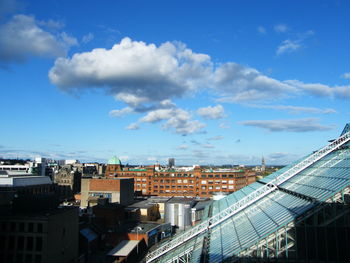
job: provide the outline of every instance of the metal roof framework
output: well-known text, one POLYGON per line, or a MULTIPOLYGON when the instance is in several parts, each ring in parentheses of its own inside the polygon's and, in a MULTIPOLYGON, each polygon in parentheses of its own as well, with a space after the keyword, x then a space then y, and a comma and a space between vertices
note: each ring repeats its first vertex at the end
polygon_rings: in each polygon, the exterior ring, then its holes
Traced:
POLYGON ((350 131, 348 131, 325 147, 314 153, 295 165, 291 167, 287 170, 265 185, 257 189, 231 205, 225 209, 217 213, 213 216, 202 223, 181 234, 154 251, 147 254, 146 259, 146 263, 151 262, 196 236, 197 236, 211 229, 254 203, 274 191, 278 189, 278 186, 286 182, 293 177, 309 167, 333 151, 340 148, 341 146, 350 141, 350 131))

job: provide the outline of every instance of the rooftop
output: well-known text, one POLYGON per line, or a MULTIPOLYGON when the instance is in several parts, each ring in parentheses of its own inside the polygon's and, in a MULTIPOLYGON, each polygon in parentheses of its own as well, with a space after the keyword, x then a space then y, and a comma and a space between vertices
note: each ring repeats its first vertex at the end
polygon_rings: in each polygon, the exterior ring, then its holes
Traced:
POLYGON ((50 178, 46 176, 34 176, 30 174, 18 175, 0 173, 0 187, 20 187, 36 185, 41 185, 52 184, 52 182, 50 178))
POLYGON ((107 255, 109 256, 113 256, 117 257, 120 256, 124 256, 124 257, 128 256, 131 252, 137 245, 139 242, 140 241, 132 240, 122 240, 119 244, 110 251, 109 251, 107 255))
POLYGON ((113 165, 121 165, 121 163, 120 159, 115 156, 114 156, 108 160, 108 164, 113 165))

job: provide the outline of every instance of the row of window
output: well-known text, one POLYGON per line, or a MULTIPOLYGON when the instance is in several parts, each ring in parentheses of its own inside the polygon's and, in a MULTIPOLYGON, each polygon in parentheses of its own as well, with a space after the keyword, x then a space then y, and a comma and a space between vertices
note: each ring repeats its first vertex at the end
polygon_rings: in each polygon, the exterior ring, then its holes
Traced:
POLYGON ((42 237, 22 236, 0 236, 0 251, 10 251, 14 250, 15 251, 35 251, 39 252, 42 251, 43 247, 43 239, 42 237))
POLYGON ((12 222, 2 221, 1 223, 0 221, 0 226, 1 232, 7 232, 5 231, 14 232, 27 232, 34 233, 32 232, 38 233, 42 233, 43 231, 43 223, 23 222, 12 222))
POLYGON ((42 255, 38 254, 37 255, 27 254, 17 253, 11 254, 13 253, 8 253, 7 255, 3 254, 2 255, 0 251, 0 262, 13 263, 41 263, 42 261, 42 255))

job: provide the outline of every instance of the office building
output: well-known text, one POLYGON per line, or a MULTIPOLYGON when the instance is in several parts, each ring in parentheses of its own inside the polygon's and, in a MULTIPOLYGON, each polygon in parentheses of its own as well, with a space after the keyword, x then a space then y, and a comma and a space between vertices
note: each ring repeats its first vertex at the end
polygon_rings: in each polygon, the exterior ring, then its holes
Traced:
POLYGON ((214 169, 202 168, 198 166, 188 167, 171 168, 167 167, 163 168, 157 165, 135 168, 123 167, 120 160, 116 157, 112 157, 108 162, 106 170, 106 178, 125 177, 134 178, 134 190, 141 195, 169 196, 210 197, 219 192, 230 193, 238 190, 251 183, 255 182, 255 172, 246 170, 241 168, 235 169, 214 169))

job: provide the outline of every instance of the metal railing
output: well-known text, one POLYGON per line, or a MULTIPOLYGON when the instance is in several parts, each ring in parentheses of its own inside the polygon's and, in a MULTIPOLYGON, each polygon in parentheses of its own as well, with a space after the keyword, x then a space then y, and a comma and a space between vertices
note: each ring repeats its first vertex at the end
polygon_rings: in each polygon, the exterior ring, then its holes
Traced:
POLYGON ((147 254, 146 261, 148 263, 154 260, 196 236, 222 222, 228 218, 242 210, 251 204, 277 189, 277 186, 280 185, 289 179, 316 162, 325 156, 350 140, 350 132, 349 131, 328 145, 308 157, 299 163, 295 165, 277 177, 269 183, 249 194, 233 204, 200 224, 195 226, 189 230, 173 238, 173 239, 157 249, 147 254))

